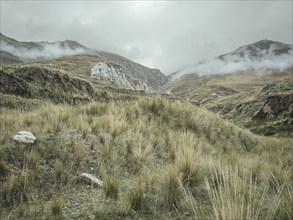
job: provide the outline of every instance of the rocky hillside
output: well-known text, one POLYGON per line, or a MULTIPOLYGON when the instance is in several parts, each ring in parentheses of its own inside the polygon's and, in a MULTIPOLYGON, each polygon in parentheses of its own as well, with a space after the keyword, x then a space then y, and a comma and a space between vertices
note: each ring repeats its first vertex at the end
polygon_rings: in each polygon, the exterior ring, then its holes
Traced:
POLYGON ((76 104, 84 102, 88 102, 89 100, 94 99, 97 95, 91 84, 86 81, 73 78, 69 77, 68 75, 56 70, 51 70, 37 66, 19 66, 21 67, 8 68, 4 68, 0 70, 0 93, 13 95, 18 96, 29 99, 49 100, 55 103, 61 103, 76 104))
POLYGON ((239 125, 248 128, 253 131, 261 134, 270 135, 293 135, 292 130, 293 120, 292 113, 293 111, 291 98, 293 94, 293 78, 292 69, 287 69, 280 73, 277 71, 272 74, 266 75, 259 75, 254 71, 247 71, 235 74, 200 76, 193 74, 183 76, 165 85, 162 90, 170 96, 177 96, 186 99, 195 104, 206 108, 214 112, 220 113, 224 117, 234 121, 239 125))
POLYGON ((173 75, 173 80, 162 87, 162 92, 184 98, 196 104, 223 115, 223 117, 233 120, 240 125, 248 128, 258 133, 269 135, 293 135, 292 130, 293 119, 292 114, 292 102, 290 101, 293 94, 292 52, 292 45, 285 44, 272 41, 265 40, 241 47, 236 50, 210 60, 206 60, 201 62, 189 69, 182 70, 173 75))
POLYGON ((117 64, 122 68, 122 72, 126 75, 130 76, 135 79, 140 79, 143 83, 144 81, 147 85, 151 85, 152 88, 157 89, 168 81, 168 77, 163 74, 159 69, 149 69, 149 68, 139 64, 133 62, 129 60, 128 59, 118 55, 106 52, 98 52, 99 56, 105 61, 107 62, 111 62, 113 61, 117 64))
MULTIPOLYGON (((26 63, 35 62, 49 62, 67 57, 74 56, 76 63, 80 60, 75 58, 78 56, 86 57, 86 55, 96 57, 97 61, 102 61, 108 64, 116 67, 125 75, 130 78, 131 81, 140 81, 136 84, 142 83, 140 84, 146 83, 149 90, 156 90, 167 81, 167 77, 158 70, 149 68, 136 63, 118 55, 105 52, 102 52, 87 48, 75 41, 65 40, 66 41, 46 42, 20 42, 1 34, 0 38, 1 52, 0 50, 1 55, 0 64, 26 63)), ((81 67, 86 70, 86 73, 90 75, 90 71, 96 63, 91 63, 90 65, 81 67)), ((84 65, 88 64, 81 59, 81 62, 77 65, 84 65)))

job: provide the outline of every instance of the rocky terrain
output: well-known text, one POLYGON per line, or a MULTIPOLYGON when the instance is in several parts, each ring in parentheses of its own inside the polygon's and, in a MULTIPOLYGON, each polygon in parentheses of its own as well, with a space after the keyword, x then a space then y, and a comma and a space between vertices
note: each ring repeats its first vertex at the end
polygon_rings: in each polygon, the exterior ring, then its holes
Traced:
POLYGON ((161 72, 159 69, 150 69, 142 65, 132 62, 126 58, 123 57, 118 55, 107 52, 99 52, 99 54, 103 60, 107 62, 111 62, 113 59, 122 69, 122 71, 125 75, 130 76, 135 79, 138 79, 144 82, 148 85, 150 85, 153 89, 158 90, 160 86, 161 86, 167 82, 169 78, 163 74, 161 72))
POLYGON ((95 79, 102 80, 107 80, 120 86, 128 89, 142 91, 149 92, 150 90, 147 85, 146 83, 142 83, 141 81, 137 80, 132 80, 134 79, 128 77, 128 80, 125 74, 123 72, 121 67, 117 67, 120 69, 115 69, 112 65, 104 63, 105 62, 101 62, 97 64, 91 69, 91 77, 95 79))
POLYGON ((36 66, 32 66, 26 67, 22 66, 13 68, 9 67, 5 67, 0 70, 0 92, 4 94, 9 94, 19 96, 24 98, 33 99, 49 100, 55 103, 75 103, 75 104, 89 101, 89 100, 94 98, 96 93, 91 84, 85 81, 69 77, 68 75, 56 70, 51 70, 44 68, 36 66))

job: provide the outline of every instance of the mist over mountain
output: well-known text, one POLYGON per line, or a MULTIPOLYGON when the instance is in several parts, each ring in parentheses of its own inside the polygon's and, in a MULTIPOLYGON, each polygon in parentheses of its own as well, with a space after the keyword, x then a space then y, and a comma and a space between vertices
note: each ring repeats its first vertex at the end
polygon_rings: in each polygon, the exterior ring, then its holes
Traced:
MULTIPOLYGON (((168 77, 163 74, 159 69, 152 69, 132 61, 119 55, 108 52, 91 49, 86 47, 75 41, 70 40, 51 42, 44 41, 38 42, 21 42, 6 36, 0 33, 0 64, 4 64, 25 63, 39 60, 39 61, 47 59, 50 63, 54 59, 60 59, 63 57, 76 56, 75 59, 76 64, 85 72, 79 74, 86 74, 90 77, 90 69, 96 64, 100 62, 104 62, 110 66, 115 66, 121 73, 131 78, 131 81, 141 84, 146 83, 148 86, 150 91, 155 90, 168 81, 168 77), (83 59, 82 55, 90 55, 95 57, 96 63, 87 62, 83 59)), ((78 71, 76 67, 74 71, 78 71)))
POLYGON ((191 74, 195 73, 200 76, 205 75, 224 74, 243 71, 250 70, 258 70, 259 74, 265 74, 270 69, 283 71, 285 69, 292 67, 292 45, 287 44, 269 40, 262 40, 251 44, 240 47, 232 52, 225 54, 209 59, 205 59, 194 65, 189 67, 184 68, 172 74, 172 79, 175 79, 186 74, 191 74))
POLYGON ((70 55, 74 55, 88 53, 91 51, 89 49, 75 41, 67 40, 63 41, 49 42, 44 41, 38 42, 20 42, 4 35, 0 34, 1 38, 0 39, 0 48, 1 50, 22 58, 27 58, 31 59, 44 58, 50 59, 57 58, 63 56, 70 55))

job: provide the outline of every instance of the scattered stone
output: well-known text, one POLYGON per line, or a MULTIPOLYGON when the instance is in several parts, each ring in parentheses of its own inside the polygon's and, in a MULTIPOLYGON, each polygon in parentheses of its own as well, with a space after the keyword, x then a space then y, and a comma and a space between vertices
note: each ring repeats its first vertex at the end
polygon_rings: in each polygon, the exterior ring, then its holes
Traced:
POLYGON ((22 143, 35 143, 33 142, 37 139, 36 138, 31 132, 25 131, 20 131, 12 138, 16 141, 22 143))
POLYGON ((82 173, 81 176, 82 177, 84 177, 88 179, 93 183, 100 187, 104 186, 103 185, 103 181, 102 181, 96 177, 90 174, 86 173, 82 173))

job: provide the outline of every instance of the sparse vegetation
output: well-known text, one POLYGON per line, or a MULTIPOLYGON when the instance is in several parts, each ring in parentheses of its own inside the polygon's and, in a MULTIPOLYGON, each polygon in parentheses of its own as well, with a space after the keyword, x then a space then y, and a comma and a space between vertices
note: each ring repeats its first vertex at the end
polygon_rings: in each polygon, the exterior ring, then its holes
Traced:
POLYGON ((0 115, 0 182, 1 218, 7 219, 28 218, 45 219, 52 215, 57 219, 63 216, 72 219, 114 219, 118 217, 128 219, 284 219, 292 219, 293 160, 292 149, 293 139, 262 137, 242 129, 212 113, 183 101, 165 99, 159 96, 154 96, 144 97, 115 100, 111 102, 93 102, 83 105, 70 106, 66 105, 43 104, 36 108, 18 109, 1 106, 0 115), (37 143, 31 147, 14 143, 11 137, 19 130, 30 130, 37 138, 37 143), (76 180, 82 172, 89 172, 104 181, 102 188, 95 188, 76 180))
POLYGON ((58 197, 54 197, 54 199, 53 197, 50 204, 50 208, 52 216, 56 218, 56 217, 61 215, 62 211, 62 203, 58 197))
POLYGON ((282 71, 273 69, 262 74, 257 70, 250 70, 232 73, 233 74, 206 75, 188 74, 181 77, 162 86, 161 90, 171 94, 168 96, 178 96, 187 100, 195 104, 220 114, 224 117, 229 119, 239 126, 247 128, 255 133, 270 136, 293 137, 293 132, 292 114, 293 86, 292 67, 282 71))
POLYGON ((119 181, 116 176, 112 175, 113 176, 109 175, 111 176, 106 176, 104 182, 103 187, 105 194, 106 197, 111 197, 109 198, 117 199, 119 195, 119 181))

